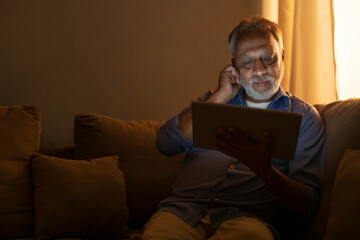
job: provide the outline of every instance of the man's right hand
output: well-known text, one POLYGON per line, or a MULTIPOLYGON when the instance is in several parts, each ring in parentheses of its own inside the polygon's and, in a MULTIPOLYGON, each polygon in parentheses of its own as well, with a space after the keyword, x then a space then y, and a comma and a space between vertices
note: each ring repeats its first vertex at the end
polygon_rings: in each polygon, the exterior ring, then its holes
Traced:
POLYGON ((226 103, 234 97, 235 97, 241 86, 240 81, 240 77, 239 73, 233 65, 227 65, 220 73, 218 87, 218 88, 208 100, 210 101, 208 102, 222 103, 226 103), (234 82, 232 82, 232 79, 234 79, 234 82))
MULTIPOLYGON (((220 73, 219 78, 218 89, 215 90, 212 95, 202 101, 216 103, 226 103, 234 97, 235 97, 241 86, 240 81, 240 77, 239 73, 233 65, 227 65, 220 73), (234 82, 231 80, 234 79, 234 82)), ((192 138, 192 112, 191 108, 188 108, 179 114, 178 124, 180 132, 183 138, 192 138)))

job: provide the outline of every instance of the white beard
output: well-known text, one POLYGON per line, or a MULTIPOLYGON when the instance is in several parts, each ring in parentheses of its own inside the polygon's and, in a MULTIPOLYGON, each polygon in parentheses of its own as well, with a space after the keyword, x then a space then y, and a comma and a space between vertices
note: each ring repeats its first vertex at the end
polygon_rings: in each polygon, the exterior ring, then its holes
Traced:
POLYGON ((247 83, 240 76, 240 82, 241 84, 244 88, 247 95, 256 100, 262 101, 265 100, 269 99, 275 95, 279 88, 283 77, 284 70, 282 69, 281 71, 278 79, 275 79, 275 77, 268 75, 257 76, 257 75, 251 78, 247 83), (268 89, 259 91, 254 88, 253 85, 254 82, 263 82, 266 81, 270 82, 270 88, 268 89))

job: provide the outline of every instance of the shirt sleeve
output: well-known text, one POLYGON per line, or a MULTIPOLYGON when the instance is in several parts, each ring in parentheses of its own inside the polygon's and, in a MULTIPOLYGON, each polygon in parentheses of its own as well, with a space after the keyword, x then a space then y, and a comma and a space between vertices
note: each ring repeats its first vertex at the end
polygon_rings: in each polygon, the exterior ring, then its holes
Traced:
POLYGON ((183 138, 180 132, 178 125, 178 120, 179 114, 177 114, 177 115, 170 119, 165 122, 159 129, 157 133, 156 142, 158 150, 163 154, 168 156, 172 156, 183 152, 188 150, 192 147, 193 143, 192 139, 187 139, 183 138))
POLYGON ((307 217, 308 217, 314 214, 319 204, 321 191, 323 182, 324 153, 325 143, 325 128, 322 119, 314 107, 310 107, 304 114, 302 122, 296 151, 294 160, 289 163, 288 176, 303 183, 307 189, 311 197, 312 201, 307 217))

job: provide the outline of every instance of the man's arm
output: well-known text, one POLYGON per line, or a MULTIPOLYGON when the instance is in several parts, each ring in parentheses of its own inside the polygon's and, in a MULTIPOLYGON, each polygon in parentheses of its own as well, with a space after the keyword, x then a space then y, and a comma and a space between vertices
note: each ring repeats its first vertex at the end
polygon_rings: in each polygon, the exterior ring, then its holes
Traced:
MULTIPOLYGON (((219 79, 218 89, 213 92, 210 96, 203 100, 203 101, 215 103, 226 103, 234 97, 237 93, 241 87, 240 82, 240 77, 238 72, 233 65, 228 65, 222 70, 220 74, 219 79), (234 79, 234 83, 232 83, 232 79, 234 79)), ((180 132, 183 137, 188 139, 192 138, 192 111, 190 107, 181 112, 178 119, 178 123, 180 132)))
MULTIPOLYGON (((174 117, 161 126, 157 134, 156 142, 158 150, 162 153, 169 156, 178 154, 182 152, 187 150, 192 144, 192 112, 191 107, 188 107, 179 114, 174 117)), ((204 99, 201 99, 204 101, 221 103, 225 103, 234 97, 237 93, 240 88, 240 79, 239 74, 233 65, 229 65, 221 71, 219 79, 219 85, 217 90, 204 99), (234 83, 232 83, 232 79, 234 79, 234 83)))

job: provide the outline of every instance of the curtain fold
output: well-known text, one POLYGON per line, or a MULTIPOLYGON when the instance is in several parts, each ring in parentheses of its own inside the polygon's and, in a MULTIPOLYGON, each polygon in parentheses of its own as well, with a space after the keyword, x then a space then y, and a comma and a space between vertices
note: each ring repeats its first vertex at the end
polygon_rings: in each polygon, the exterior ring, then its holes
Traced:
POLYGON ((263 0, 262 11, 263 16, 277 22, 283 31, 283 36, 285 52, 285 68, 286 68, 282 85, 285 90, 290 92, 303 100, 312 104, 323 103, 327 103, 337 100, 336 79, 336 72, 334 52, 334 37, 333 33, 334 25, 333 17, 332 0, 263 0), (279 6, 274 11, 274 7, 269 7, 270 2, 279 6))

